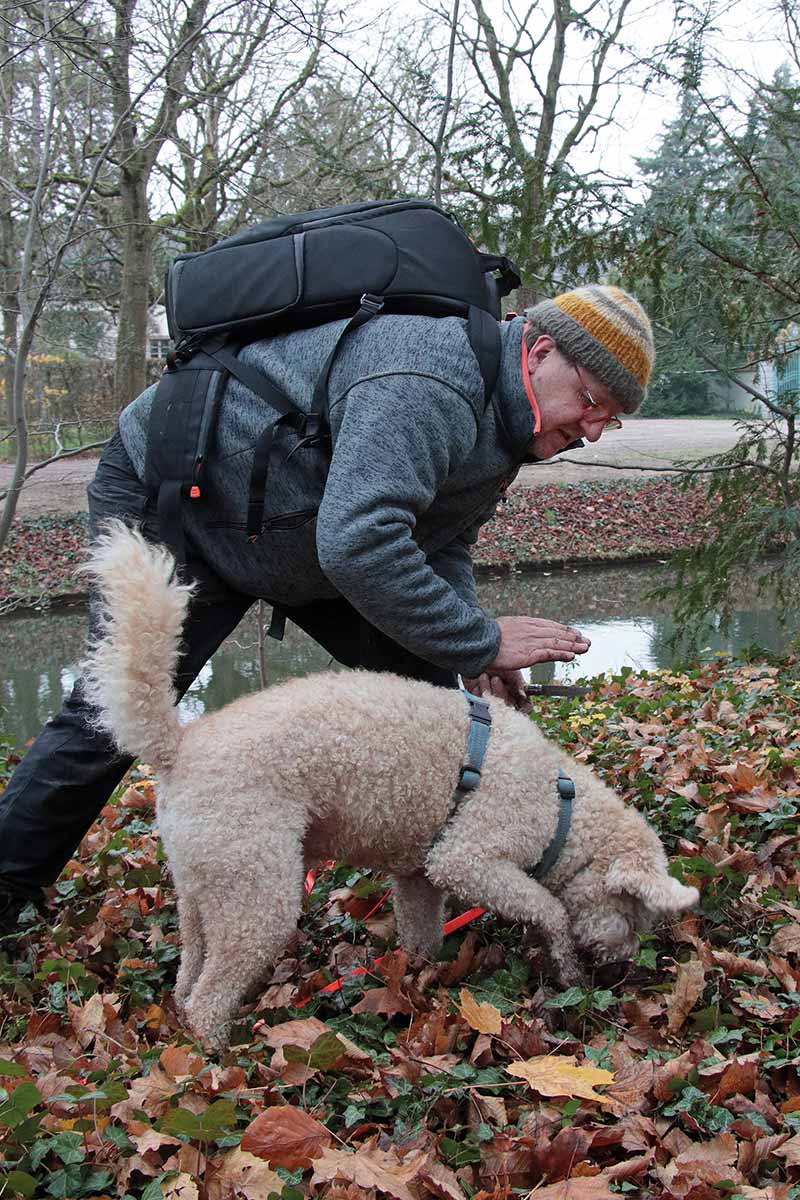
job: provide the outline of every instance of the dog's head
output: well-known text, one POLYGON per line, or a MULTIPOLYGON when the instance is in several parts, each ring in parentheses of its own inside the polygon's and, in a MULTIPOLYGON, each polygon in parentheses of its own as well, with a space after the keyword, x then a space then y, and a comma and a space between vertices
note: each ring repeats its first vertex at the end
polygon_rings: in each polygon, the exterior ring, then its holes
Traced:
POLYGON ((647 930, 664 918, 674 917, 699 903, 699 893, 696 888, 685 886, 668 874, 667 859, 659 839, 638 814, 631 814, 635 819, 629 822, 615 852, 600 855, 581 870, 565 885, 559 896, 569 914, 572 933, 578 948, 598 965, 632 958, 638 950, 638 934, 647 930))

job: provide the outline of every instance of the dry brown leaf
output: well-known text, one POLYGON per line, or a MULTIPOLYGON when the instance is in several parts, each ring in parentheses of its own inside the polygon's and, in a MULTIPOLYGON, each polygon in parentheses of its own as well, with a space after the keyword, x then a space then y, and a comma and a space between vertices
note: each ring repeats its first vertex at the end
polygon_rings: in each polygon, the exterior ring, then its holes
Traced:
POLYGON ((165 1147, 172 1149, 181 1147, 181 1140, 162 1133, 150 1127, 146 1127, 140 1135, 135 1135, 129 1130, 128 1135, 140 1154, 144 1155, 151 1151, 158 1151, 165 1147))
POLYGON ((187 1172, 181 1172, 177 1176, 161 1181, 161 1195, 168 1200, 199 1200, 199 1191, 196 1181, 187 1172))
POLYGON ((526 1080, 532 1088, 544 1096, 562 1096, 589 1099, 604 1105, 610 1104, 607 1098, 594 1090, 594 1086, 610 1084, 614 1081, 614 1073, 604 1069, 588 1065, 579 1066, 574 1055, 546 1055, 535 1057, 523 1062, 515 1062, 506 1067, 507 1073, 526 1080))
POLYGON ((787 1166, 800 1166, 800 1134, 796 1134, 775 1151, 776 1155, 785 1159, 787 1166))
MULTIPOLYGON (((269 1046, 276 1050, 283 1050, 285 1045, 300 1046, 301 1050, 311 1050, 315 1041, 326 1033, 332 1032, 326 1024, 313 1016, 307 1016, 301 1020, 291 1021, 283 1021, 281 1025, 274 1025, 259 1032, 259 1036, 269 1046)), ((348 1058, 352 1061, 367 1064, 372 1063, 372 1058, 341 1032, 335 1035, 343 1045, 348 1058)), ((283 1066, 285 1061, 282 1054, 271 1065, 277 1068, 283 1066)))
POLYGON ((412 1006, 405 996, 388 987, 375 987, 366 991, 360 1001, 350 1009, 354 1013, 368 1012, 392 1017, 398 1014, 410 1015, 413 1011, 412 1006))
POLYGON ((499 1036, 502 1029, 502 1016, 499 1010, 490 1003, 477 1001, 468 989, 462 988, 460 994, 460 1012, 472 1029, 482 1034, 499 1036))
POLYGON ((257 1116, 246 1129, 241 1142, 241 1149, 269 1162, 270 1166, 295 1170, 299 1167, 306 1169, 330 1143, 331 1135, 325 1127, 302 1110, 289 1105, 276 1105, 268 1108, 257 1116))
POLYGON ((789 1184, 776 1184, 763 1188, 759 1188, 747 1186, 737 1186, 736 1196, 741 1196, 744 1200, 790 1200, 791 1190, 789 1184))
POLYGON ((691 958, 687 962, 678 964, 675 986, 667 1004, 667 1027, 669 1032, 674 1034, 680 1030, 703 990, 705 979, 705 971, 699 959, 691 958))
POLYGON ((286 1181, 272 1170, 266 1161, 237 1147, 225 1155, 207 1185, 208 1200, 265 1200, 271 1192, 281 1193, 286 1181))
POLYGON ((424 1185, 426 1189, 443 1200, 464 1200, 465 1193, 459 1182, 458 1178, 452 1170, 440 1161, 432 1159, 423 1163, 419 1171, 418 1178, 424 1185))
POLYGON ((614 1179, 613 1175, 607 1172, 590 1177, 578 1177, 565 1180, 536 1189, 531 1195, 538 1200, 618 1200, 620 1192, 611 1190, 610 1185, 614 1179))
POLYGON ((769 974, 769 970, 764 963, 723 949, 712 949, 711 954, 714 963, 722 967, 728 976, 747 975, 752 975, 764 978, 769 974))
POLYGON ((76 1034, 80 1046, 85 1049, 91 1044, 97 1035, 105 1031, 106 1021, 103 998, 100 993, 94 993, 82 1007, 74 1005, 68 1001, 67 1006, 72 1026, 76 1034))
POLYGON ((313 1161, 314 1173, 311 1181, 312 1187, 317 1184, 337 1180, 354 1184, 362 1188, 377 1189, 401 1200, 419 1200, 408 1185, 418 1177, 429 1156, 426 1152, 410 1156, 401 1161, 393 1148, 387 1151, 377 1149, 372 1138, 354 1153, 343 1150, 327 1150, 313 1161))
POLYGON ((192 1052, 190 1047, 185 1046, 167 1046, 160 1056, 159 1061, 165 1072, 175 1080, 181 1082, 193 1077, 200 1073, 205 1065, 205 1060, 200 1056, 192 1052))
POLYGON ((728 779, 735 788, 742 792, 750 792, 765 782, 756 773, 750 765, 743 761, 735 761, 731 765, 717 768, 717 773, 728 779))
POLYGON ((770 949, 775 953, 781 956, 788 954, 800 954, 800 923, 795 921, 779 928, 774 935, 770 944, 770 949))

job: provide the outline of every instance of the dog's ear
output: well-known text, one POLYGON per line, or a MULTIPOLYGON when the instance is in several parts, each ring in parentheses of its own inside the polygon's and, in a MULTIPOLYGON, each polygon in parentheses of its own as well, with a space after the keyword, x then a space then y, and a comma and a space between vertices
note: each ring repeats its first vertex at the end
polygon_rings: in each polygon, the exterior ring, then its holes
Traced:
POLYGON ((607 872, 606 881, 609 891, 614 894, 628 894, 641 901, 649 911, 671 915, 677 915, 687 909, 694 907, 700 901, 697 888, 685 886, 654 864, 649 870, 640 863, 634 866, 623 858, 614 861, 607 872))

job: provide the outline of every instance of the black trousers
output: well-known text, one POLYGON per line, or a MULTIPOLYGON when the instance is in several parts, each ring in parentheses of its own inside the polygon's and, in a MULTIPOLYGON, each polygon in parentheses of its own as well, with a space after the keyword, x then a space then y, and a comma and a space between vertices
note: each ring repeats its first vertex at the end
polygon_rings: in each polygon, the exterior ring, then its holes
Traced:
MULTIPOLYGON (((79 680, 58 714, 50 720, 25 755, 0 798, 0 883, 26 896, 37 897, 40 888, 53 883, 133 760, 116 752, 109 738, 91 729, 89 709, 79 680)), ((288 616, 345 665, 393 672, 451 688, 457 685, 456 675, 415 657, 365 622, 343 597, 285 610, 288 616)), ((210 657, 239 623, 255 600, 229 588, 202 560, 194 556, 188 546, 184 577, 197 585, 184 630, 183 647, 175 682, 178 693, 183 695, 210 657)), ((103 521, 116 516, 140 528, 151 540, 158 540, 157 522, 143 485, 139 482, 117 433, 105 449, 88 492, 91 538, 103 521)), ((89 626, 94 627, 98 599, 90 595, 89 626)))

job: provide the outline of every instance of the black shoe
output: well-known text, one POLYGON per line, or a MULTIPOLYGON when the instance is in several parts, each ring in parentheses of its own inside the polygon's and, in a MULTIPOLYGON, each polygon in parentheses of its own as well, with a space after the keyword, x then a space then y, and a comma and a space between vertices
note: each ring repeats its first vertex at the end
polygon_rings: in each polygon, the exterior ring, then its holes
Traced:
POLYGON ((42 906, 44 898, 40 891, 38 896, 22 892, 12 886, 0 882, 0 939, 8 937, 22 935, 36 915, 36 910, 42 906))

